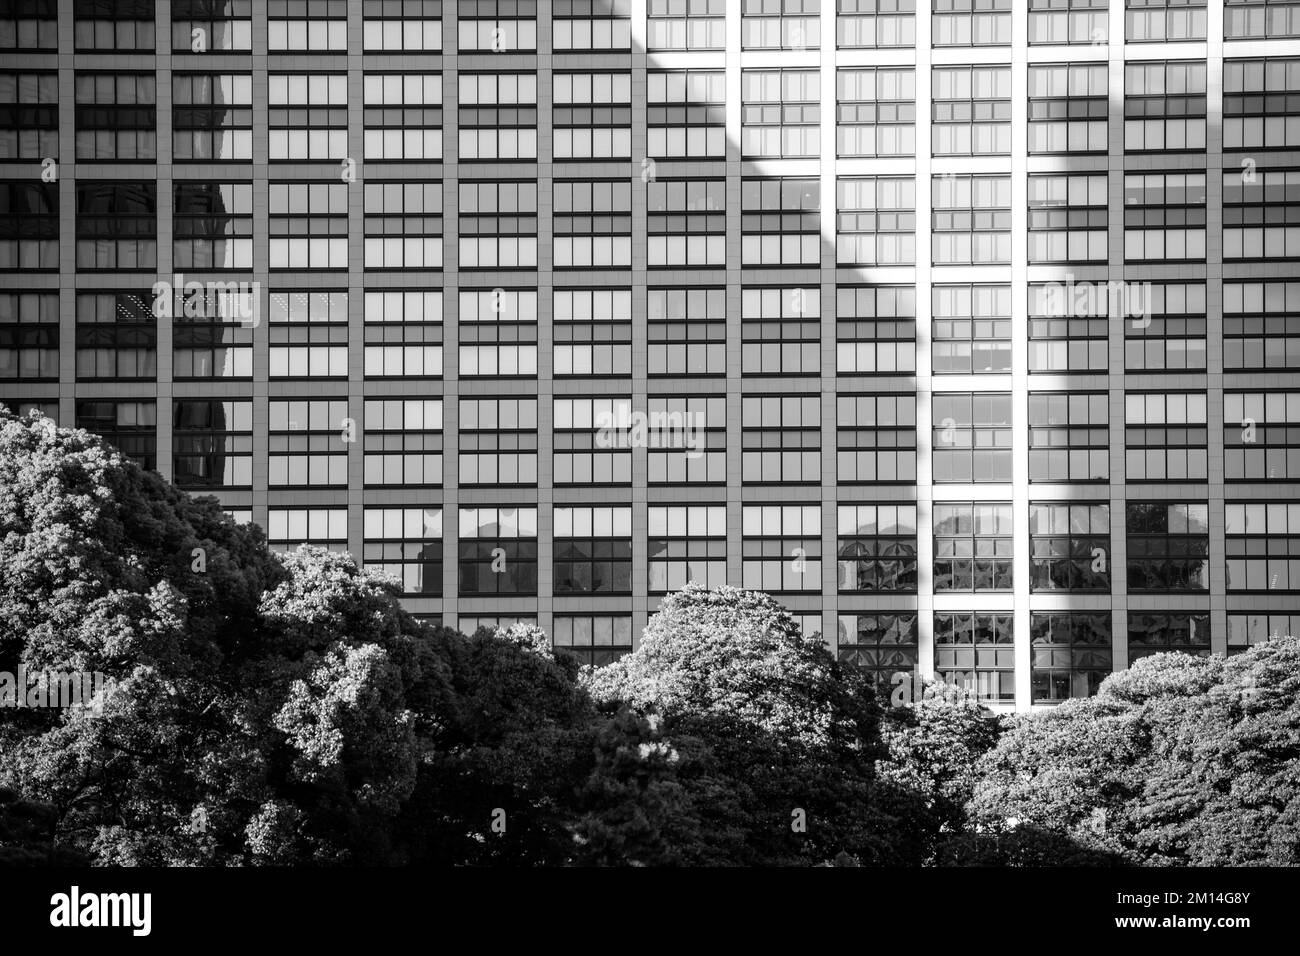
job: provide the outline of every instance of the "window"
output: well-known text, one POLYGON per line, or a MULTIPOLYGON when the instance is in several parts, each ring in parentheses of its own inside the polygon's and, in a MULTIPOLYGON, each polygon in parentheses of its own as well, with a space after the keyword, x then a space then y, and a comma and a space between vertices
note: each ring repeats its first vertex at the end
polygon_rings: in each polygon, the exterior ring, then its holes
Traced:
POLYGON ((460 52, 481 51, 497 53, 522 53, 537 50, 537 0, 458 0, 458 47, 460 52))
POLYGON ((877 694, 889 696, 891 687, 899 686, 901 673, 909 683, 916 674, 919 655, 919 644, 916 612, 892 612, 843 614, 837 618, 838 658, 841 662, 859 666, 874 684, 877 694))
POLYGON ((1009 176, 980 176, 960 174, 943 174, 932 178, 932 252, 934 265, 968 265, 1009 264, 1011 248, 1011 185, 1009 176))
POLYGON ((691 158, 725 158, 725 72, 718 70, 649 71, 647 75, 648 105, 646 117, 648 155, 652 157, 691 158))
POLYGON ((814 70, 751 70, 742 72, 742 155, 746 157, 787 158, 817 157, 820 145, 820 73, 814 70))
POLYGON ((1208 591, 1208 506, 1204 503, 1129 502, 1126 507, 1127 550, 1128 558, 1127 577, 1129 591, 1208 591))
POLYGON ((247 73, 179 73, 172 76, 172 92, 173 160, 180 162, 252 161, 252 75, 247 73))
POLYGON ((348 377, 348 293, 344 291, 291 291, 283 290, 270 293, 270 331, 269 374, 271 378, 309 377, 313 378, 348 377))
POLYGON ((1110 437, 1107 393, 1067 392, 1042 392, 1029 394, 1029 478, 1031 482, 1106 481, 1109 477, 1110 437))
MULTIPOLYGON (((78 380, 111 379, 152 381, 157 376, 157 342, 158 320, 151 309, 152 297, 144 293, 116 290, 99 292, 79 291, 76 296, 76 373, 78 380)), ((57 347, 57 323, 53 328, 52 344, 57 347)), ((57 379, 57 366, 51 371, 57 379)), ((52 304, 57 304, 57 297, 53 297, 52 304)))
POLYGON ((723 50, 726 45, 725 26, 726 0, 647 0, 647 46, 650 51, 685 50, 723 50))
POLYGON ((1237 169, 1223 173, 1223 259, 1300 259, 1300 170, 1237 169))
POLYGON ((745 395, 742 399, 742 479, 745 484, 768 483, 812 483, 821 481, 821 394, 762 396, 745 395))
POLYGON ((459 481, 461 485, 535 485, 537 481, 537 400, 510 398, 463 399, 459 400, 459 481))
POLYGON ((1166 612, 1145 613, 1141 612, 1128 612, 1128 654, 1130 667, 1137 659, 1161 652, 1181 652, 1203 657, 1210 657, 1211 641, 1208 613, 1166 612))
POLYGON ((1265 613, 1237 614, 1229 613, 1228 620, 1227 655, 1231 656, 1244 652, 1256 644, 1280 637, 1300 634, 1300 614, 1274 613, 1265 613))
POLYGON ((552 86, 553 157, 558 160, 585 159, 627 159, 631 157, 632 119, 631 72, 567 73, 553 73, 552 86))
POLYGON ((1300 591, 1300 503, 1250 501, 1225 504, 1227 591, 1234 592, 1300 591))
POLYGON ((1208 435, 1206 394, 1202 393, 1125 393, 1125 415, 1126 473, 1128 481, 1206 481, 1208 476, 1208 435))
POLYGON ((33 51, 38 50, 56 51, 58 47, 58 0, 19 0, 6 4, 0 14, 0 49, 33 51))
POLYGON ((176 270, 201 271, 227 269, 251 269, 253 265, 253 185, 247 182, 240 183, 197 181, 176 181, 174 186, 173 229, 173 265, 176 270))
POLYGON ((612 662, 632 651, 632 619, 630 615, 573 614, 556 614, 553 619, 553 644, 556 651, 574 656, 584 665, 600 667, 612 662))
POLYGON ((916 394, 875 394, 855 395, 842 393, 836 396, 837 412, 836 446, 837 450, 837 479, 840 484, 897 482, 914 483, 916 479, 917 453, 916 442, 916 394))
MULTIPOLYGON (((169 311, 173 316, 173 374, 176 379, 251 378, 253 340, 256 321, 250 321, 243 309, 245 302, 244 283, 238 283, 236 295, 209 285, 192 290, 176 290, 179 305, 169 311)), ((167 315, 167 311, 159 310, 158 315, 167 315)))
POLYGON ((507 629, 516 625, 537 626, 537 619, 535 615, 468 615, 460 614, 458 618, 457 628, 463 633, 473 635, 479 630, 486 629, 491 632, 500 629, 507 629))
POLYGON ((742 0, 742 49, 772 49, 803 50, 820 48, 820 0, 742 0))
POLYGON ((804 265, 820 265, 821 248, 820 229, 820 183, 817 179, 768 178, 742 180, 742 264, 751 266, 804 265))
POLYGON ((443 0, 383 0, 375 2, 363 4, 363 47, 367 53, 392 52, 422 52, 441 53, 443 49, 442 33, 443 0))
POLYGON ((554 50, 631 50, 630 0, 552 0, 552 45, 554 50))
MULTIPOLYGON (((631 268, 632 201, 632 186, 629 180, 600 181, 582 180, 555 180, 553 184, 553 264, 555 268, 631 268)), ((652 191, 668 184, 655 182, 648 185, 652 191)))
POLYGON ((1269 281, 1223 282, 1224 370, 1300 368, 1300 281, 1269 281))
POLYGON ((1030 154, 1105 152, 1108 147, 1108 70, 1104 63, 1077 63, 1070 64, 1031 65, 1028 69, 1029 120, 1028 131, 1028 150, 1030 154))
MULTIPOLYGON (((555 485, 577 484, 605 486, 632 484, 631 430, 634 426, 631 398, 611 398, 555 398, 553 406, 553 462, 552 479, 555 485)), ((642 429, 641 440, 647 437, 642 429)))
POLYGON ((1207 0, 1126 0, 1126 38, 1128 42, 1165 42, 1196 40, 1205 41, 1207 33, 1207 0))
POLYGON ((1298 480, 1300 472, 1300 392, 1224 392, 1224 429, 1225 479, 1230 481, 1298 480))
POLYGON ((1028 176, 1028 255, 1030 264, 1065 262, 1107 262, 1107 175, 1039 175, 1028 176))
POLYGON ((1143 288, 1146 305, 1145 314, 1125 323, 1125 369, 1131 371, 1205 371, 1207 355, 1207 322, 1206 287, 1204 283, 1152 283, 1143 288))
POLYGON ((948 684, 960 687, 984 702, 1011 702, 1015 700, 1013 617, 1012 611, 997 612, 937 612, 934 617, 934 664, 936 677, 948 684))
POLYGON ((819 505, 775 505, 747 506, 742 507, 742 587, 766 592, 821 591, 821 521, 819 505))
POLYGON ((726 290, 722 288, 677 288, 673 289, 651 289, 647 291, 648 311, 648 374, 653 375, 724 375, 726 370, 726 290))
POLYGON ((936 393, 933 397, 933 429, 932 446, 933 476, 935 482, 1005 482, 1011 480, 1012 462, 1012 431, 1011 394, 977 392, 973 393, 936 393))
POLYGON ((477 73, 462 72, 458 75, 459 135, 459 158, 462 162, 476 160, 537 160, 537 79, 535 74, 477 73))
POLYGON ((1293 0, 1224 0, 1224 39, 1265 39, 1300 35, 1300 5, 1293 0))
POLYGON ((863 375, 909 373, 915 371, 915 289, 909 286, 869 286, 865 287, 840 287, 836 290, 837 316, 836 330, 837 375, 863 375))
POLYGON ((1206 245, 1206 179, 1203 173, 1171 173, 1125 174, 1125 260, 1129 262, 1185 260, 1204 260, 1206 245))
POLYGON ((365 263, 367 269, 410 269, 441 270, 443 263, 443 190, 441 181, 407 182, 384 181, 364 183, 365 263))
POLYGON ((347 509, 339 507, 302 508, 270 507, 268 511, 267 538, 270 549, 279 552, 291 551, 303 544, 309 544, 337 552, 347 551, 347 509))
POLYGON ((171 0, 172 47, 174 52, 188 53, 199 52, 248 52, 252 50, 251 31, 252 0, 224 0, 217 2, 210 0, 171 0))
POLYGON ((385 508, 372 507, 364 509, 363 540, 363 562, 366 568, 390 575, 400 581, 402 593, 409 596, 441 598, 443 591, 443 510, 439 507, 413 507, 385 508))
MULTIPOLYGON (((1300 89, 1300 59, 1273 59, 1225 60, 1223 66, 1224 149, 1293 149, 1300 146, 1300 115, 1296 115, 1289 102, 1288 91, 1300 89)), ((1300 13, 1300 5, 1290 9, 1300 13)))
POLYGON ((1011 75, 1009 66, 958 66, 932 68, 932 149, 935 156, 1009 155, 1011 140, 1011 75))
MULTIPOLYGON (((59 187, 57 183, 27 181, 0 181, 0 270, 57 270, 59 263, 59 187)), ((83 250, 79 242, 79 260, 93 261, 94 247, 83 250)), ((79 187, 79 209, 81 205, 81 187, 79 187)))
MULTIPOLYGON (((726 265, 725 179, 709 179, 705 180, 654 180, 647 184, 647 264, 652 267, 672 267, 693 266, 720 267, 726 265)), ((625 264, 630 264, 630 235, 629 248, 625 264)))
POLYGON ((648 463, 648 480, 650 484, 723 483, 726 479, 726 396, 688 397, 651 395, 648 400, 647 425, 648 463))
POLYGON ((932 345, 932 371, 937 374, 948 373, 1002 373, 1010 371, 1011 357, 1011 290, 1009 285, 936 285, 932 287, 933 314, 932 345))
POLYGON ((273 400, 269 401, 269 486, 277 487, 347 486, 347 444, 355 438, 355 422, 348 417, 347 400, 273 400))
POLYGON ((537 591, 538 561, 537 509, 527 507, 490 507, 462 508, 459 512, 459 533, 458 556, 459 592, 461 596, 486 595, 535 595, 537 591))
POLYGON ((253 413, 251 400, 185 399, 173 403, 173 483, 188 490, 252 487, 253 479, 253 413))
POLYGON ((150 55, 156 51, 155 6, 153 0, 77 0, 74 4, 74 46, 77 51, 103 50, 112 53, 139 52, 150 55))
POLYGON ((554 510, 554 593, 559 594, 630 594, 632 590, 632 536, 630 507, 557 506, 554 510))
POLYGON ((915 0, 837 0, 837 44, 840 49, 867 48, 910 48, 915 46, 915 0))
POLYGON ((815 375, 820 373, 820 290, 816 288, 763 288, 747 287, 742 290, 742 370, 745 375, 815 375))
POLYGON ((537 294, 536 290, 495 289, 459 292, 459 374, 463 377, 535 377, 537 373, 537 294))
POLYGON ((726 506, 675 506, 665 507, 651 505, 648 509, 648 589, 651 594, 660 594, 680 589, 692 581, 707 589, 726 584, 726 506))
POLYGON ((443 403, 441 399, 367 398, 364 403, 364 482, 367 487, 401 487, 440 486, 443 482, 443 403))
POLYGON ((57 293, 17 292, 0 292, 0 379, 27 381, 46 380, 57 381, 59 377, 59 297, 57 293))
POLYGON ((269 106, 269 158, 274 161, 331 160, 337 162, 347 157, 347 74, 272 74, 268 76, 269 106))
POLYGON ((157 155, 156 82, 153 74, 78 72, 75 78, 76 127, 75 140, 75 157, 80 160, 154 162, 157 155))
MULTIPOLYGON (((0 73, 0 160, 55 158, 59 155, 58 76, 56 72, 0 73)), ((2 33, 4 20, 0 18, 0 31, 2 33)))
POLYGON ((957 46, 1007 46, 1011 43, 1012 0, 933 0, 932 30, 934 47, 957 46))
POLYGON ((1013 576, 1013 532, 1012 507, 1011 503, 936 503, 933 507, 934 535, 934 591, 939 592, 953 591, 976 592, 1012 589, 1013 576))
POLYGON ((461 269, 535 269, 537 265, 537 183, 532 181, 510 182, 491 181, 481 182, 461 180, 459 184, 459 265, 461 269))
POLYGON ((1047 373, 1104 371, 1108 369, 1110 306, 1109 296, 1083 295, 1075 296, 1058 283, 1030 284, 1028 291, 1028 364, 1030 373, 1047 373))
POLYGON ((1125 68, 1125 148, 1127 152, 1156 151, 1206 150, 1207 71, 1205 62, 1170 61, 1145 63, 1126 63, 1125 68))
POLYGON ((1073 698, 1086 698, 1096 694, 1102 681, 1112 672, 1112 629, 1110 613, 1091 613, 1060 611, 1036 611, 1031 614, 1032 667, 1031 676, 1033 704, 1054 703, 1073 698))
POLYGON ((556 289, 553 294, 552 326, 553 342, 553 375, 560 376, 627 376, 631 374, 631 289, 556 289))
POLYGON ((840 69, 837 73, 837 155, 841 157, 876 157, 913 156, 915 152, 915 72, 913 68, 877 67, 871 68, 840 69))
POLYGON ((1029 0, 1028 33, 1030 44, 1106 44, 1108 40, 1109 0, 1029 0))
POLYGON ((918 571, 916 506, 912 504, 860 504, 838 506, 838 588, 841 593, 867 591, 916 592, 918 571))
POLYGON ((27 417, 34 413, 37 415, 58 422, 59 406, 58 401, 30 401, 10 399, 0 397, 0 404, 10 410, 11 414, 23 418, 27 417))
POLYGON ((427 160, 437 161, 442 159, 443 118, 442 95, 443 76, 438 73, 416 74, 367 73, 364 78, 364 154, 367 161, 427 160))
POLYGON ((268 25, 268 49, 272 52, 347 52, 347 0, 267 0, 268 25))
POLYGON ((298 269, 345 269, 348 264, 348 184, 341 182, 270 182, 269 187, 269 267, 273 270, 298 269))
POLYGON ((916 248, 915 181, 912 177, 876 177, 837 178, 837 233, 836 237, 837 263, 841 265, 914 265, 916 248))
POLYGON ((1080 502, 1034 503, 1029 505, 1030 562, 1030 585, 1033 592, 1075 591, 1110 591, 1110 510, 1108 504, 1080 502))
POLYGON ((79 271, 151 271, 157 269, 157 187, 155 182, 109 181, 89 182, 82 180, 76 184, 77 215, 76 222, 76 266, 79 271))
POLYGON ((144 470, 156 470, 157 426, 157 409, 155 401, 78 400, 75 407, 76 427, 96 433, 144 470))
POLYGON ((364 351, 365 377, 370 378, 401 377, 441 378, 443 373, 443 292, 436 290, 367 290, 364 295, 365 342, 364 351))

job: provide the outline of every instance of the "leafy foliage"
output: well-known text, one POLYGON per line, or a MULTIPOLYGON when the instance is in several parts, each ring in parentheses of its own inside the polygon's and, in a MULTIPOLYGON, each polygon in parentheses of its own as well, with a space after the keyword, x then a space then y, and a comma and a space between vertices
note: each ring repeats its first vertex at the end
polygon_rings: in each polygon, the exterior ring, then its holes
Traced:
POLYGON ((1144 865, 1294 865, 1300 861, 1300 640, 1292 637, 1268 641, 1230 659, 1161 654, 1139 660, 1130 670, 1109 676, 1094 699, 1068 702, 1046 714, 1021 717, 985 759, 970 805, 973 820, 991 833, 1029 827, 1097 857, 1144 865))

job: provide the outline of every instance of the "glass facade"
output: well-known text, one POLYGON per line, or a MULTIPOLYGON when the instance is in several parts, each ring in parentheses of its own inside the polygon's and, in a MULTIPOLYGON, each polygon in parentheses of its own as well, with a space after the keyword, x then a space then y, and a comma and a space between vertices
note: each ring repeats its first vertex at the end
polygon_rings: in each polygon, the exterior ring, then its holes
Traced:
POLYGON ((662 596, 690 581, 761 588, 886 689, 901 674, 946 677, 996 707, 1024 709, 1093 693, 1106 674, 1152 652, 1230 653, 1296 627, 1300 574, 1300 123, 1300 3, 1293 0, 979 0, 205 0, 32 3, 0 13, 0 402, 100 432, 144 466, 266 528, 273 546, 343 548, 396 579, 412 612, 457 627, 536 621, 563 651, 597 666, 631 650, 662 596))

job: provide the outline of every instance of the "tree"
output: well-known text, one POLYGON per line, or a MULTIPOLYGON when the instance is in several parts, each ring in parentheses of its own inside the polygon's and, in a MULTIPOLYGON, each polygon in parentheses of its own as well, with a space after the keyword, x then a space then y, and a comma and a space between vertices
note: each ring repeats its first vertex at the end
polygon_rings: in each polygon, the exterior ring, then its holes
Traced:
MULTIPOLYGON (((666 836, 669 847, 656 852, 688 864, 808 864, 843 859, 874 863, 895 858, 890 821, 874 807, 872 763, 878 752, 878 708, 862 674, 837 663, 819 640, 803 637, 789 612, 765 594, 728 587, 707 590, 691 585, 665 599, 647 627, 637 651, 586 677, 592 697, 610 713, 624 706, 639 715, 660 717, 656 741, 677 753, 674 825, 659 825, 658 833, 695 834, 690 842, 666 836)), ((623 814, 644 829, 643 817, 627 807, 623 814)), ((662 800, 663 787, 652 792, 662 800)))
POLYGON ((572 796, 594 763, 594 711, 576 681, 576 665, 539 651, 537 633, 465 637, 447 629, 424 627, 400 607, 396 581, 362 570, 350 556, 308 547, 281 557, 269 552, 259 529, 235 525, 212 498, 190 498, 86 432, 0 413, 0 669, 99 671, 110 680, 96 711, 48 708, 0 710, 0 783, 18 795, 14 807, 44 806, 47 840, 99 863, 133 865, 563 861, 572 847, 572 796), (507 814, 505 834, 490 829, 496 808, 507 814))
POLYGON ((920 700, 887 709, 881 727, 885 755, 877 762, 876 771, 882 785, 896 796, 895 810, 900 830, 911 838, 916 859, 932 864, 944 854, 946 843, 967 828, 966 808, 977 781, 976 762, 996 744, 1004 722, 962 689, 937 680, 925 683, 920 700))
POLYGON ((1047 713, 1022 716, 982 762, 981 776, 968 807, 973 821, 987 832, 1004 834, 1027 828, 1053 840, 1067 839, 1085 855, 1144 865, 1296 865, 1300 856, 1300 640, 1292 637, 1270 640, 1232 658, 1201 658, 1177 653, 1153 655, 1106 679, 1095 698, 1067 702, 1047 713))

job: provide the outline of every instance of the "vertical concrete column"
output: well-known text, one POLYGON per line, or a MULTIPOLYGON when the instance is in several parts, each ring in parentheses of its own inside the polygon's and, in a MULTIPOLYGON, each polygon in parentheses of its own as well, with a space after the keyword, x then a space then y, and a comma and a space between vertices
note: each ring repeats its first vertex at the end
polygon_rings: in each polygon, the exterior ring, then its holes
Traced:
MULTIPOLYGON (((632 139, 632 256, 631 317, 632 329, 631 368, 632 372, 631 401, 633 410, 648 411, 648 312, 647 301, 648 269, 647 264, 648 184, 641 182, 642 161, 648 157, 647 105, 648 101, 647 0, 632 0, 630 12, 631 43, 632 139)), ((638 647, 649 613, 648 584, 648 450, 642 446, 631 450, 632 460, 632 634, 633 648, 638 647)))
MULTIPOLYGON (((458 628, 458 547, 459 541, 458 416, 459 393, 458 360, 459 267, 458 112, 457 78, 459 57, 455 52, 443 52, 443 185, 444 207, 443 280, 443 494, 443 625, 458 628)), ((457 4, 443 3, 443 51, 457 50, 457 4)))
POLYGON ((1027 324, 1028 226, 1027 101, 1028 72, 1027 61, 1027 19, 1023 16, 1013 16, 1011 54, 1011 194, 1012 240, 1010 279, 1013 292, 1011 306, 1012 485, 1013 557, 1013 594, 1015 697, 1017 710, 1029 709, 1032 698, 1032 655, 1029 589, 1030 574, 1028 518, 1029 512, 1029 463, 1027 324))
POLYGON ((821 146, 820 153, 821 221, 820 331, 821 335, 821 416, 822 518, 821 633, 834 654, 838 652, 838 568, 837 555, 838 533, 837 409, 836 290, 836 228, 838 211, 836 110, 837 100, 837 74, 836 9, 830 3, 821 13, 819 42, 821 58, 820 95, 821 146))
POLYGON ((554 510, 553 463, 553 316, 554 302, 553 279, 553 126, 552 95, 553 91, 552 20, 539 9, 537 32, 537 140, 538 244, 537 265, 537 324, 538 328, 537 391, 538 460, 537 477, 538 585, 537 611, 538 625, 548 635, 553 634, 554 510))
POLYGON ((918 580, 917 585, 918 677, 929 678, 934 676, 934 653, 933 630, 934 606, 933 577, 934 555, 932 436, 931 315, 931 268, 933 252, 930 237, 932 209, 932 167, 931 98, 932 76, 928 53, 931 48, 931 19, 927 5, 917 4, 915 46, 916 56, 915 197, 916 243, 915 292, 916 313, 915 378, 917 457, 916 487, 918 580))

